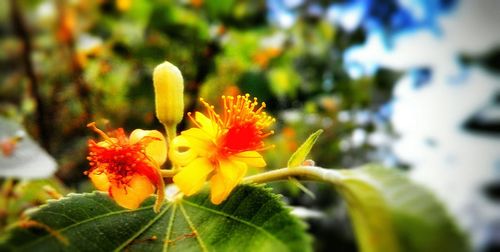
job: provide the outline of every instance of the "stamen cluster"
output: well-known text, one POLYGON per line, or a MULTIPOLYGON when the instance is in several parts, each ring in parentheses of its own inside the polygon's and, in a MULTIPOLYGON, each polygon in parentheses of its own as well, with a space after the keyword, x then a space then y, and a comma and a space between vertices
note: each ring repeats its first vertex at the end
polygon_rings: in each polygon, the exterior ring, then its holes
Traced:
MULTIPOLYGON (((218 127, 216 144, 218 148, 217 155, 227 156, 237 153, 247 151, 261 151, 270 147, 264 146, 263 139, 274 133, 273 131, 265 132, 264 130, 274 123, 275 119, 268 115, 263 111, 267 105, 263 102, 259 105, 257 98, 249 99, 250 95, 246 94, 245 96, 239 95, 235 97, 231 96, 222 96, 223 107, 222 116, 215 112, 214 107, 206 102, 201 97, 200 101, 206 108, 208 117, 211 121, 216 123, 218 127)), ((190 116, 193 122, 200 128, 202 128, 195 119, 190 116)))

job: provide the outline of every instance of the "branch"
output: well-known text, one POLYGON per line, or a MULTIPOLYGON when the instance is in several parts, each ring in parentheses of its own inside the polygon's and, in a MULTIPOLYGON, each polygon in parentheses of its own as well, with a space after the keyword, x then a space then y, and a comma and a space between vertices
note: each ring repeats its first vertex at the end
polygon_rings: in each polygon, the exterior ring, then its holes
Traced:
POLYGON ((28 31, 17 0, 10 0, 11 11, 10 11, 11 19, 16 36, 21 40, 23 47, 22 59, 27 76, 29 80, 31 95, 35 99, 36 105, 38 132, 42 146, 49 151, 50 141, 50 131, 48 130, 45 116, 46 116, 39 89, 39 85, 33 65, 31 55, 33 50, 28 31))
POLYGON ((290 178, 295 178, 299 180, 309 180, 327 182, 334 184, 338 184, 342 177, 342 176, 337 170, 329 169, 313 166, 299 166, 301 167, 289 168, 283 168, 262 173, 247 177, 243 179, 242 183, 264 183, 283 180, 287 180, 290 178))

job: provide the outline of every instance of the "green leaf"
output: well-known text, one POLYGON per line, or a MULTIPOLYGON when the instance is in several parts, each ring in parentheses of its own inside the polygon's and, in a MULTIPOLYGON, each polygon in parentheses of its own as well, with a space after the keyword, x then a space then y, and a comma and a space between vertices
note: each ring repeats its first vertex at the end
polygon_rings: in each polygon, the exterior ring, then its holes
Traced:
POLYGON ((305 186, 298 180, 290 177, 289 180, 292 184, 293 185, 300 189, 299 190, 303 192, 310 197, 314 199, 316 198, 315 194, 305 186))
POLYGON ((140 208, 133 210, 125 210, 117 205, 104 193, 96 192, 89 194, 72 194, 60 200, 53 201, 29 214, 29 219, 11 228, 0 240, 0 251, 111 251, 115 250, 136 251, 311 251, 310 240, 305 233, 303 224, 289 213, 288 209, 284 207, 279 197, 263 187, 245 185, 237 187, 229 199, 219 205, 212 205, 206 192, 172 203, 165 203, 157 215, 152 210, 154 198, 148 199, 140 208))
POLYGON ((463 234, 458 228, 434 195, 425 189, 413 183, 399 171, 378 166, 372 165, 358 169, 344 170, 340 171, 339 191, 348 204, 349 211, 361 251, 381 251, 386 252, 399 251, 470 251, 469 243, 463 234))
POLYGON ((318 130, 314 133, 310 135, 306 141, 293 153, 288 162, 288 168, 292 168, 300 166, 302 163, 306 158, 309 153, 317 140, 319 136, 323 131, 321 128, 320 130, 318 130))

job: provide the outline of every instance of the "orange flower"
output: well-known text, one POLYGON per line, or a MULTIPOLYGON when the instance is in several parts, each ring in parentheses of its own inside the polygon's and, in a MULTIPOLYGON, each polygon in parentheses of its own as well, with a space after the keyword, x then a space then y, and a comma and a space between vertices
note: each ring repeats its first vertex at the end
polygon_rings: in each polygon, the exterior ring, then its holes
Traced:
POLYGON ((226 199, 234 188, 241 180, 246 173, 248 165, 256 167, 263 167, 267 164, 258 152, 270 147, 264 145, 263 140, 274 132, 265 132, 265 129, 273 123, 274 119, 263 112, 266 103, 257 108, 258 103, 256 98, 251 101, 248 94, 244 96, 222 96, 223 106, 222 117, 214 111, 214 107, 200 99, 207 110, 206 115, 196 111, 194 118, 189 112, 188 115, 197 127, 186 130, 172 140, 171 159, 174 165, 182 167, 180 171, 173 178, 174 182, 186 196, 197 193, 203 185, 206 179, 210 178, 211 190, 211 201, 215 204, 219 204, 226 199))
POLYGON ((60 14, 58 26, 56 34, 56 37, 60 42, 67 43, 73 40, 74 38, 74 34, 77 24, 77 14, 75 10, 70 6, 66 6, 65 5, 61 6, 60 14))
POLYGON ((255 63, 262 68, 266 68, 271 60, 276 57, 280 54, 282 50, 279 48, 264 48, 254 54, 252 58, 254 63, 255 63))
MULTIPOLYGON (((159 131, 153 130, 148 131, 139 129, 134 130, 128 139, 121 127, 108 135, 96 128, 95 123, 91 123, 87 126, 91 128, 104 138, 104 141, 96 142, 93 140, 89 140, 89 154, 87 158, 90 162, 91 168, 85 172, 98 190, 109 192, 109 195, 121 206, 130 209, 135 209, 148 197, 158 189, 158 199, 156 203, 163 201, 163 180, 159 171, 159 166, 165 162, 166 156, 166 145, 164 137, 159 131)), ((156 210, 160 207, 158 203, 154 209, 156 210)))

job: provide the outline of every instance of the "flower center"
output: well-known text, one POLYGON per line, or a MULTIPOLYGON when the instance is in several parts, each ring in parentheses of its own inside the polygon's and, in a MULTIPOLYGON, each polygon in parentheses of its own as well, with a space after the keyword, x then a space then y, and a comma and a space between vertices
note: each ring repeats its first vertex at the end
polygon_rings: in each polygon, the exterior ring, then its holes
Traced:
POLYGON ((227 154, 240 152, 250 150, 256 150, 261 148, 265 144, 263 144, 261 131, 257 128, 255 124, 247 123, 242 124, 237 124, 228 129, 226 133, 220 137, 218 146, 221 146, 223 152, 227 152, 227 154))
POLYGON ((99 169, 106 173, 110 182, 118 184, 127 184, 130 180, 131 176, 136 172, 138 167, 145 166, 149 166, 141 144, 118 143, 108 146, 101 146, 93 141, 89 141, 89 152, 88 159, 90 162, 91 170, 99 169))

